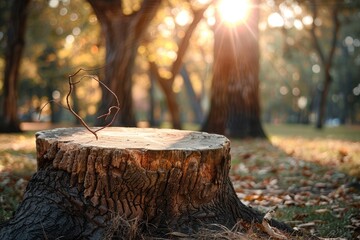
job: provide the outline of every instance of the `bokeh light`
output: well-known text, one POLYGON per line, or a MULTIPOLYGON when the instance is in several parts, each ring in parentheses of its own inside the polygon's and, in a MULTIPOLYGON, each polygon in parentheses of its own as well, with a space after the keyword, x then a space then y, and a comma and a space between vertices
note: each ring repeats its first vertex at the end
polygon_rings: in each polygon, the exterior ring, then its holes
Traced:
POLYGON ((246 0, 239 1, 227 0, 221 0, 218 5, 218 8, 221 18, 226 24, 231 25, 235 25, 245 21, 247 18, 249 14, 250 6, 249 2, 246 0))

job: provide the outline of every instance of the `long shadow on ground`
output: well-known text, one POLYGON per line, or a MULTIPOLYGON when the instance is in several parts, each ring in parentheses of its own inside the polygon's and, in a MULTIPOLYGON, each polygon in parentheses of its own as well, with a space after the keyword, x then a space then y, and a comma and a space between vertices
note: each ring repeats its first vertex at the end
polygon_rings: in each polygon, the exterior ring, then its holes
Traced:
POLYGON ((238 196, 242 202, 265 212, 277 207, 276 218, 298 228, 304 229, 318 236, 325 237, 340 237, 348 239, 360 239, 360 185, 355 178, 337 170, 336 168, 319 165, 289 156, 280 149, 274 146, 268 140, 246 140, 242 141, 232 140, 231 145, 232 161, 231 178, 238 196))

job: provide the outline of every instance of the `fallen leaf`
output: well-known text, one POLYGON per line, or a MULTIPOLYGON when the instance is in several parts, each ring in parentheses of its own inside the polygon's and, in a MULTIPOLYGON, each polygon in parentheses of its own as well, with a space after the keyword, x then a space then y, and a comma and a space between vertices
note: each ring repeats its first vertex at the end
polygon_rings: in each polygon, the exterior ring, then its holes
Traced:
POLYGON ((334 208, 333 211, 336 212, 342 212, 346 211, 346 208, 334 208))
POLYGON ((320 214, 329 212, 331 210, 327 209, 319 209, 315 210, 316 213, 320 213, 320 214))
POLYGON ((333 202, 333 198, 332 200, 331 198, 324 195, 322 195, 321 194, 320 199, 327 201, 328 203, 332 203, 333 202))
POLYGON ((309 223, 305 223, 297 225, 298 228, 307 228, 314 227, 316 225, 315 222, 307 222, 309 223))

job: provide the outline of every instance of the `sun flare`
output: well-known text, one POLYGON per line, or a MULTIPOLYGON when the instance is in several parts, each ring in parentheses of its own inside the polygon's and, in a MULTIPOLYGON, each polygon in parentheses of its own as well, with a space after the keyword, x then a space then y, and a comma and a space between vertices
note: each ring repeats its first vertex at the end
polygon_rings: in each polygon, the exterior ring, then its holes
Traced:
POLYGON ((220 14, 222 21, 229 25, 235 25, 245 21, 247 18, 249 14, 249 7, 250 5, 248 0, 220 0, 218 6, 218 10, 220 14))

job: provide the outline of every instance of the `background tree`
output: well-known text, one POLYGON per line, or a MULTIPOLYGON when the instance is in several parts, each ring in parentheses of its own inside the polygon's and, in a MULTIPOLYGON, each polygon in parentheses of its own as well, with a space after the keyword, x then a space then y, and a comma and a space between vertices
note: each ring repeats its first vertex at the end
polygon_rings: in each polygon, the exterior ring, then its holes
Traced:
POLYGON ((323 79, 323 83, 320 89, 320 99, 318 109, 317 119, 316 124, 316 128, 321 129, 323 126, 325 116, 325 112, 326 108, 327 98, 332 80, 331 72, 330 72, 332 68, 334 55, 337 44, 339 28, 340 28, 340 22, 338 18, 338 12, 339 6, 335 4, 330 9, 333 29, 329 49, 327 56, 325 55, 325 51, 321 48, 318 36, 316 32, 317 27, 316 22, 318 14, 317 2, 315 1, 310 2, 310 7, 312 11, 313 22, 310 29, 311 34, 314 47, 320 59, 321 64, 323 68, 323 72, 324 76, 323 79))
POLYGON ((259 22, 259 5, 260 1, 254 0, 249 2, 249 16, 245 19, 243 23, 238 25, 233 34, 234 36, 234 45, 236 45, 236 57, 233 62, 237 65, 234 66, 235 71, 234 75, 231 79, 228 87, 229 93, 229 113, 228 120, 229 136, 238 138, 255 137, 266 137, 261 124, 261 116, 259 94, 259 73, 260 69, 259 60, 259 32, 258 28, 259 22))
MULTIPOLYGON (((98 38, 94 38, 97 34, 96 17, 92 14, 90 5, 85 0, 78 9, 79 2, 71 1, 30 1, 28 8, 28 18, 26 24, 25 38, 26 40, 19 70, 19 79, 16 90, 18 95, 17 104, 17 114, 22 122, 42 121, 49 121, 54 114, 50 106, 43 109, 40 120, 38 114, 41 107, 47 102, 53 98, 53 94, 58 98, 57 100, 64 105, 64 97, 67 90, 67 76, 77 70, 80 66, 89 68, 95 65, 99 65, 99 60, 102 52, 97 45, 98 38)), ((95 105, 99 101, 98 94, 93 93, 90 99, 80 98, 80 109, 79 114, 84 117, 90 118, 96 111, 95 105)), ((56 114, 58 120, 62 122, 66 121, 71 122, 74 118, 66 111, 62 111, 59 106, 55 105, 53 107, 59 110, 56 114)), ((1 11, 5 10, 4 14, 1 14, 4 23, 9 21, 10 5, 11 1, 6 1, 1 3, 1 11)), ((5 28, 1 25, 0 32, 0 53, 6 52, 6 37, 5 28)), ((87 84, 79 90, 80 94, 85 90, 90 90, 94 88, 93 84, 87 84)), ((0 64, 0 68, 4 69, 3 64, 5 57, 1 53, 0 64)), ((4 86, 0 83, 0 90, 4 92, 4 86)), ((0 98, 3 99, 3 93, 0 98)))
MULTIPOLYGON (((211 91, 211 108, 207 119, 202 130, 221 134, 225 134, 228 126, 228 135, 234 137, 266 137, 261 125, 260 116, 259 87, 259 57, 258 36, 259 6, 257 1, 247 3, 251 6, 246 14, 236 21, 235 23, 231 17, 230 23, 226 24, 226 17, 225 21, 221 21, 218 15, 215 30, 213 81, 211 91)), ((224 6, 220 6, 228 9, 225 14, 234 14, 234 17, 243 14, 230 11, 231 7, 235 7, 229 2, 223 1, 224 6)))
POLYGON ((10 18, 8 22, 7 38, 7 42, 5 56, 6 62, 5 64, 3 93, 4 97, 3 110, 1 113, 0 126, 0 132, 16 132, 21 130, 17 110, 17 102, 18 98, 17 91, 19 67, 21 62, 21 58, 25 43, 25 30, 28 10, 28 6, 31 0, 14 0, 12 3, 10 18))
POLYGON ((61 104, 60 97, 61 93, 58 90, 58 81, 59 77, 54 74, 59 67, 57 53, 53 47, 47 47, 39 57, 38 72, 42 79, 45 83, 45 94, 49 100, 50 110, 50 123, 59 123, 61 119, 61 115, 62 109, 59 104, 61 104))
POLYGON ((294 123, 312 123, 316 124, 322 91, 324 87, 324 78, 326 70, 314 43, 315 36, 326 63, 330 63, 332 84, 329 84, 328 96, 325 102, 325 108, 327 113, 323 118, 323 122, 327 124, 337 124, 346 122, 356 122, 350 116, 356 104, 358 97, 355 83, 352 76, 358 74, 358 64, 355 60, 359 53, 358 43, 359 35, 357 30, 351 26, 353 22, 358 19, 359 5, 356 1, 316 1, 317 16, 314 20, 312 4, 308 1, 295 0, 291 1, 271 1, 267 3, 267 7, 263 7, 264 12, 262 22, 260 22, 261 32, 262 79, 263 104, 265 111, 264 119, 268 121, 294 123), (340 27, 338 31, 334 50, 331 50, 334 43, 334 19, 332 15, 335 7, 340 27), (332 61, 328 60, 332 54, 332 61), (313 28, 315 35, 311 33, 313 28))
POLYGON ((232 42, 232 37, 231 32, 228 28, 219 26, 221 25, 220 20, 218 15, 216 15, 217 22, 214 27, 215 31, 214 36, 214 51, 213 74, 211 89, 210 109, 206 119, 202 127, 202 131, 210 132, 220 134, 225 134, 226 123, 228 112, 228 92, 227 90, 232 70, 232 61, 235 57, 235 50, 234 46, 232 42))
MULTIPOLYGON (((341 24, 333 57, 331 74, 332 80, 325 108, 328 115, 323 119, 326 124, 355 123, 360 121, 357 113, 360 108, 360 87, 357 80, 359 75, 359 29, 356 23, 359 21, 359 4, 354 1, 318 1, 318 18, 313 22, 312 12, 308 1, 295 0, 287 1, 280 0, 276 1, 269 0, 260 4, 261 16, 259 23, 261 68, 260 69, 260 93, 263 112, 263 119, 270 123, 315 123, 320 99, 320 93, 324 68, 313 44, 310 32, 312 25, 316 21, 316 34, 325 56, 328 56, 332 31, 331 7, 338 6, 338 17, 341 24)), ((217 31, 213 31, 215 4, 209 7, 189 38, 187 50, 190 54, 184 54, 181 61, 177 60, 181 44, 191 23, 195 19, 192 10, 198 10, 208 3, 193 1, 174 0, 165 2, 157 9, 155 19, 140 36, 146 35, 150 42, 140 42, 140 46, 135 49, 136 61, 130 79, 133 98, 125 97, 126 100, 133 101, 136 117, 140 122, 148 121, 150 96, 149 60, 157 64, 158 72, 165 80, 171 79, 171 64, 181 62, 181 74, 176 74, 171 84, 167 84, 166 91, 178 107, 176 118, 171 117, 165 91, 155 84, 152 92, 155 105, 155 116, 158 126, 168 126, 166 122, 175 119, 182 124, 193 123, 199 124, 199 116, 189 109, 195 105, 194 100, 200 102, 204 112, 208 112, 210 99, 211 78, 213 77, 213 34, 217 31), (187 20, 185 24, 178 20, 185 16, 187 20), (188 88, 194 90, 190 100, 188 88)), ((30 114, 34 109, 38 109, 48 101, 52 94, 45 94, 46 86, 51 85, 54 90, 60 92, 60 100, 64 105, 64 94, 67 90, 67 76, 81 67, 93 69, 105 65, 102 60, 106 50, 101 43, 99 22, 88 1, 31 1, 26 34, 27 40, 19 73, 17 112, 21 121, 39 121, 35 114, 30 114), (57 56, 56 70, 43 71, 47 58, 41 57, 47 47, 54 48, 57 56)), ((79 114, 90 122, 95 121, 97 115, 108 109, 101 109, 97 114, 97 105, 102 97, 98 84, 86 81, 84 85, 78 85, 74 106, 78 103, 79 114)), ((5 72, 5 55, 7 34, 3 23, 0 27, 0 69, 5 72)), ((135 15, 143 3, 139 1, 121 1, 122 10, 125 16, 135 15)), ((10 14, 10 2, 4 1, 0 5, 2 23, 8 22, 10 14)), ((52 112, 48 106, 43 112, 41 121, 49 121, 52 112)), ((70 122, 75 118, 63 110, 59 120, 70 122)), ((5 85, 0 83, 1 103, 3 105, 5 85)), ((239 124, 229 120, 223 128, 228 129, 239 124)), ((242 102, 239 95, 233 91, 234 103, 242 102)), ((234 116, 229 118, 234 119, 235 112, 227 108, 227 111, 234 116)), ((234 81, 228 83, 234 86, 241 84, 234 81)), ((115 52, 108 51, 109 55, 116 56, 115 52)), ((91 74, 99 74, 100 70, 96 70, 91 74)), ((125 95, 131 96, 129 90, 125 95)), ((100 75, 101 81, 106 79, 100 75)), ((229 90, 227 96, 231 95, 229 90)))
MULTIPOLYGON (((121 107, 120 113, 114 125, 135 126, 136 122, 133 110, 132 95, 132 77, 137 50, 139 43, 143 36, 150 22, 155 15, 160 5, 161 0, 150 0, 141 2, 139 1, 131 1, 113 0, 109 1, 95 0, 88 0, 92 7, 101 25, 103 34, 105 38, 106 51, 105 64, 105 71, 104 82, 118 97, 120 101, 121 107)), ((98 110, 106 113, 109 106, 114 105, 115 101, 111 95, 104 93, 98 110)))
POLYGON ((164 77, 160 74, 158 66, 155 61, 149 61, 151 73, 155 76, 166 97, 167 105, 172 117, 172 127, 176 129, 181 129, 180 111, 177 99, 173 91, 173 85, 176 77, 180 72, 183 65, 183 60, 186 53, 188 49, 192 35, 200 21, 203 19, 203 15, 209 5, 205 5, 207 6, 196 9, 190 6, 193 18, 190 24, 188 25, 183 37, 179 41, 176 54, 176 58, 172 64, 170 68, 170 72, 168 77, 164 77))

